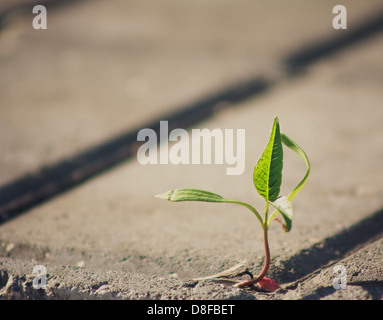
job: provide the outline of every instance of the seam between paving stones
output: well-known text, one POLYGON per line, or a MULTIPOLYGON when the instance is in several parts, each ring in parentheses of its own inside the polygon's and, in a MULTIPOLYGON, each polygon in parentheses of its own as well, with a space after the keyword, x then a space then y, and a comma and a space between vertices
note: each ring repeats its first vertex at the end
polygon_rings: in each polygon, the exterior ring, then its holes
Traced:
MULTIPOLYGON (((281 283, 281 289, 276 292, 275 298, 282 297, 289 291, 298 290, 300 285, 309 281, 321 273, 321 271, 336 264, 378 240, 383 238, 383 208, 369 217, 334 235, 325 239, 311 247, 303 250, 286 260, 279 263, 278 267, 271 268, 269 276, 281 283)), ((80 287, 70 287, 69 283, 60 284, 52 273, 48 274, 48 281, 56 281, 50 288, 48 293, 41 290, 32 290, 30 275, 23 274, 19 271, 15 274, 2 266, 4 262, 0 262, 0 299, 124 299, 128 297, 135 299, 172 299, 171 293, 167 294, 159 292, 153 296, 150 290, 144 294, 138 290, 135 296, 129 296, 125 289, 114 288, 111 292, 106 275, 103 280, 97 280, 80 287)), ((166 278, 174 289, 181 288, 194 288, 197 284, 216 286, 216 283, 206 284, 206 281, 196 281, 174 278, 166 278)), ((336 291, 330 286, 318 286, 313 292, 298 298, 303 300, 328 297, 336 291)), ((256 298, 258 293, 245 289, 240 292, 229 290, 227 299, 249 299, 256 298)), ((349 282, 350 286, 373 287, 383 287, 383 282, 370 280, 349 282)), ((93 268, 85 268, 73 266, 60 266, 68 269, 69 273, 78 272, 88 276, 88 270, 98 270, 93 268)), ((139 274, 144 282, 145 277, 163 279, 163 277, 156 275, 139 274)), ((117 276, 130 273, 115 271, 107 271, 117 276)), ((185 293, 185 299, 194 299, 190 296, 185 293)), ((9 258, 2 259, 15 260, 9 258)), ((212 299, 215 297, 206 297, 212 299)))
MULTIPOLYGON (((326 238, 308 249, 304 249, 295 255, 283 261, 278 262, 279 266, 276 270, 270 270, 273 277, 284 283, 292 282, 290 286, 300 282, 320 271, 323 267, 328 267, 349 256, 369 244, 383 237, 383 207, 381 210, 334 235, 326 238), (289 272, 293 269, 294 273, 289 272)), ((275 257, 272 262, 275 262, 275 257)))
MULTIPOLYGON (((129 280, 129 274, 109 271, 107 275, 103 274, 102 279, 96 280, 97 274, 97 269, 68 266, 55 266, 53 272, 47 273, 47 280, 50 286, 45 290, 32 288, 33 275, 20 271, 11 271, 6 268, 0 268, 0 299, 31 299, 35 300, 48 299, 135 299, 141 300, 176 299, 193 299, 193 288, 207 286, 207 295, 212 295, 204 298, 212 299, 217 298, 222 300, 221 294, 226 294, 226 299, 242 299, 250 300, 259 298, 264 299, 283 299, 285 294, 292 291, 298 292, 300 285, 310 281, 322 271, 317 270, 293 283, 286 285, 274 293, 257 292, 250 289, 235 289, 231 287, 225 289, 213 282, 199 281, 190 282, 177 279, 166 279, 154 276, 135 274, 134 277, 139 277, 143 284, 147 276, 157 283, 156 287, 162 287, 157 281, 165 281, 167 286, 176 292, 180 289, 184 289, 184 293, 174 296, 166 290, 155 292, 148 286, 144 284, 143 288, 134 288, 130 289, 123 285, 117 285, 125 280, 129 280), (86 277, 89 281, 84 284, 72 286, 69 281, 74 275, 86 277), (57 276, 53 275, 57 270, 62 271, 65 275, 57 276), (120 277, 116 286, 115 280, 120 277)), ((330 296, 336 292, 334 287, 320 285, 309 293, 298 297, 299 300, 323 299, 330 296)), ((370 292, 369 288, 379 288, 383 286, 383 281, 355 281, 347 285, 360 287, 370 292)), ((327 268, 337 262, 333 262, 321 268, 327 268)), ((6 259, 0 262, 0 266, 7 263, 6 259)), ((378 299, 380 294, 372 293, 378 299)), ((18 266, 22 265, 19 261, 18 266)))
MULTIPOLYGON (((10 183, 0 187, 0 224, 5 222, 30 209, 82 183, 122 162, 131 158, 138 147, 136 139, 138 130, 133 130, 73 157, 62 161, 52 166, 43 168, 38 172, 24 176, 10 183)), ((166 116, 169 122, 169 128, 182 127, 186 128, 195 123, 205 120, 216 112, 235 103, 262 93, 300 73, 304 69, 318 60, 325 58, 336 52, 355 44, 383 30, 383 12, 378 12, 375 17, 369 18, 345 36, 339 36, 325 40, 319 44, 302 48, 297 52, 286 57, 282 62, 286 70, 284 75, 279 75, 275 79, 256 76, 243 82, 217 92, 211 96, 181 108, 178 112, 166 116)), ((159 122, 163 117, 143 126, 159 132, 159 122)), ((47 1, 47 4, 60 5, 64 2, 62 0, 47 1)), ((0 22, 4 21, 5 13, 0 18, 0 22)))
MULTIPOLYGON (((275 270, 271 270, 274 274, 283 279, 296 283, 304 281, 311 278, 317 274, 321 268, 330 266, 342 259, 349 256, 358 249, 373 241, 374 239, 382 237, 383 215, 383 209, 365 219, 335 235, 325 239, 319 243, 310 248, 303 250, 299 253, 282 262, 280 267, 275 270), (290 267, 296 268, 297 264, 303 268, 295 270, 294 274, 289 273, 290 267), (316 263, 309 266, 303 262, 314 259, 316 263)), ((297 67, 306 66, 316 61, 313 57, 308 63, 297 64, 293 69, 297 67)), ((270 87, 270 83, 266 81, 261 81, 265 86, 261 91, 270 87)), ((0 277, 0 292, 4 285, 2 277, 0 277)), ((356 282, 352 285, 366 285, 366 282, 356 282)), ((18 283, 25 282, 26 278, 21 277, 18 283)), ((97 172, 97 170, 92 172, 89 176, 90 177, 97 172)), ((376 29, 381 30, 383 23, 376 29)), ((330 53, 326 52, 323 57, 325 57, 330 53)), ((362 37, 364 40, 369 34, 362 37)), ((335 51, 343 48, 334 48, 335 51)), ((76 186, 73 184, 68 186, 71 187, 76 186)), ((293 284, 287 284, 292 288, 293 284)), ((244 98, 242 96, 238 101, 244 98)), ((130 149, 131 154, 134 152, 130 149)), ((251 92, 250 96, 255 92, 251 92)), ((202 119, 206 119, 205 115, 202 119)), ((374 281, 372 284, 376 284, 374 281)))
MULTIPOLYGON (((358 254, 361 252, 368 252, 373 246, 377 247, 381 246, 383 238, 383 234, 380 235, 363 246, 359 246, 358 250, 353 250, 351 254, 347 255, 341 259, 334 261, 310 274, 305 277, 283 287, 285 288, 279 291, 283 294, 287 293, 286 289, 292 289, 297 291, 301 285, 303 286, 311 282, 317 284, 317 288, 309 290, 309 293, 304 294, 297 299, 301 300, 324 299, 329 298, 338 291, 333 285, 329 276, 328 286, 315 280, 315 278, 321 275, 327 274, 326 279, 329 273, 336 277, 329 271, 331 266, 335 265, 346 265, 351 268, 354 260, 358 261, 358 254)), ((368 292, 369 296, 374 300, 379 300, 383 299, 383 277, 381 265, 377 268, 367 262, 362 262, 364 271, 360 270, 351 274, 345 274, 347 281, 347 286, 356 287, 368 292), (368 275, 366 280, 361 279, 357 280, 360 273, 366 273, 369 268, 371 273, 375 275, 375 276, 368 275)), ((382 259, 382 257, 378 256, 377 260, 382 259)))

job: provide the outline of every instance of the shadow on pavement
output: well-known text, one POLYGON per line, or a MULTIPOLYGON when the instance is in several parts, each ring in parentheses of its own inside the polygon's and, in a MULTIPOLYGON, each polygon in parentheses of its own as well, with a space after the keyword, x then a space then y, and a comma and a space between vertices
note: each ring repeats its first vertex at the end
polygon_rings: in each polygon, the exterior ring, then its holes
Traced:
MULTIPOLYGON (((69 159, 65 159, 53 166, 43 168, 38 172, 20 178, 6 185, 0 186, 0 224, 5 222, 41 203, 50 199, 69 189, 74 187, 116 165, 131 158, 137 149, 137 133, 139 129, 131 130, 100 145, 93 147, 88 150, 69 159)), ((169 120, 169 131, 173 128, 186 128, 211 116, 220 110, 263 92, 299 73, 303 69, 313 63, 338 51, 343 50, 383 30, 383 12, 379 12, 376 16, 368 19, 358 27, 345 33, 338 37, 330 39, 326 39, 322 42, 302 49, 286 58, 283 62, 287 69, 287 73, 280 80, 272 81, 262 78, 257 75, 252 78, 222 90, 188 105, 180 106, 179 112, 169 115, 165 115, 143 126, 159 132, 159 122, 165 118, 169 120)), ((14 6, 4 13, 0 12, 0 32, 8 14, 14 10, 29 10, 32 5, 28 2, 14 6)), ((46 0, 38 3, 50 7, 59 7, 63 5, 72 4, 77 1, 46 0)))
POLYGON ((284 283, 292 282, 302 278, 315 271, 327 265, 344 258, 367 244, 383 236, 383 208, 370 216, 364 219, 335 235, 327 238, 322 241, 292 257, 286 261, 281 262, 281 265, 275 273, 275 277, 284 283))

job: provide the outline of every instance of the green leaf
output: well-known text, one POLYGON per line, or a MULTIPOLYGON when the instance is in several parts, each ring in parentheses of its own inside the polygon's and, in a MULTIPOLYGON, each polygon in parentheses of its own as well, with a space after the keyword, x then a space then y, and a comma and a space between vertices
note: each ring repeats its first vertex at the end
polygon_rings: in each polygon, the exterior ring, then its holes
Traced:
POLYGON ((275 117, 269 141, 261 157, 258 161, 254 169, 253 178, 254 185, 258 193, 267 201, 275 201, 279 195, 282 177, 283 157, 282 143, 278 118, 275 117))
POLYGON ((282 140, 283 144, 284 144, 296 153, 302 158, 306 165, 307 169, 306 173, 302 180, 299 183, 287 197, 289 201, 296 197, 296 196, 301 190, 306 183, 309 175, 310 173, 310 165, 309 160, 306 154, 303 150, 303 149, 299 147, 296 143, 287 136, 284 134, 282 134, 282 140))
MULTIPOLYGON (((308 177, 310 173, 310 165, 309 160, 306 154, 301 147, 298 146, 294 141, 284 134, 282 132, 281 138, 284 145, 285 145, 296 153, 302 158, 306 165, 307 169, 306 173, 302 180, 298 184, 290 193, 287 197, 287 201, 291 202, 301 190, 307 181, 308 177)), ((278 213, 279 212, 281 213, 282 217, 285 221, 285 225, 288 228, 284 230, 288 232, 291 230, 291 220, 289 223, 288 219, 292 220, 292 214, 291 217, 280 212, 276 206, 277 210, 272 213, 267 223, 269 227, 270 224, 278 213), (290 225, 290 228, 287 226, 290 225)))
POLYGON ((225 202, 224 198, 214 193, 202 190, 194 189, 176 189, 174 190, 170 190, 163 194, 156 195, 157 198, 159 198, 175 202, 182 201, 195 201, 218 202, 225 202))
POLYGON ((255 208, 248 204, 243 202, 234 200, 226 199, 214 193, 202 190, 196 189, 174 189, 176 190, 171 190, 164 193, 156 195, 157 198, 168 200, 173 202, 186 201, 202 201, 209 202, 228 203, 235 204, 243 206, 247 208, 254 213, 258 220, 263 226, 263 222, 258 212, 255 208))
POLYGON ((291 230, 292 224, 292 220, 293 212, 291 203, 286 196, 282 196, 277 199, 273 202, 269 201, 269 203, 275 207, 281 215, 284 221, 283 226, 283 228, 285 232, 289 232, 291 230))

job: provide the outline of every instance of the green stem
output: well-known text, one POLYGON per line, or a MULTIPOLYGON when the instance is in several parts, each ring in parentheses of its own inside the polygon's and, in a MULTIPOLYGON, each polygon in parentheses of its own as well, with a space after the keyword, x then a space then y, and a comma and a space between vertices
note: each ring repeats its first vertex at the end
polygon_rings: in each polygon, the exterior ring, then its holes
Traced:
POLYGON ((254 213, 257 218, 263 227, 264 227, 264 222, 261 217, 257 210, 252 206, 246 203, 240 201, 224 199, 224 202, 228 203, 232 203, 241 205, 247 208, 254 213))
POLYGON ((264 218, 263 222, 264 222, 263 226, 264 230, 265 228, 268 229, 268 224, 267 226, 268 218, 268 212, 269 208, 269 204, 266 200, 265 209, 264 218))

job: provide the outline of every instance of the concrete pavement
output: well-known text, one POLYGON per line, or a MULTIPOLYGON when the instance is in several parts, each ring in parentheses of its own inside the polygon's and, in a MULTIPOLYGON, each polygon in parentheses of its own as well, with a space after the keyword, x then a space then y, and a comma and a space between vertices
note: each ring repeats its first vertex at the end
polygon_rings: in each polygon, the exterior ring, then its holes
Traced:
MULTIPOLYGON (((380 146, 383 138, 381 102, 383 37, 379 34, 312 65, 300 76, 285 79, 263 94, 215 113, 213 117, 192 127, 197 128, 246 129, 246 170, 242 176, 227 176, 223 165, 141 165, 134 158, 0 226, 1 281, 0 294, 3 298, 46 298, 213 299, 382 299, 382 254, 381 247, 383 194, 381 165, 383 156, 380 146), (252 170, 266 143, 273 118, 276 114, 280 118, 281 130, 299 143, 307 153, 313 167, 308 184, 294 202, 293 231, 285 235, 277 223, 270 229, 270 244, 273 264, 269 276, 284 286, 273 294, 237 289, 212 282, 195 282, 190 279, 220 272, 247 258, 252 272, 257 273, 262 266, 263 256, 261 233, 255 218, 244 209, 233 206, 201 203, 170 203, 154 198, 155 194, 179 187, 190 187, 206 189, 231 198, 250 202, 260 209, 263 205, 252 187, 252 170), (29 275, 36 264, 46 265, 49 274, 47 291, 32 290, 29 275), (332 289, 332 267, 337 263, 346 266, 349 289, 340 291, 332 289)), ((280 63, 282 51, 289 51, 306 41, 309 33, 318 39, 334 34, 318 12, 328 8, 322 4, 308 13, 311 24, 295 18, 302 6, 280 12, 285 19, 291 15, 285 33, 296 37, 288 41, 279 28, 275 31, 282 41, 250 41, 246 35, 220 20, 230 12, 237 23, 267 23, 266 15, 262 21, 243 17, 249 10, 236 6, 234 11, 194 8, 190 16, 200 14, 212 33, 215 25, 209 18, 217 14, 217 26, 229 28, 224 39, 216 33, 199 37, 203 24, 187 29, 189 42, 170 34, 161 14, 187 9, 170 1, 159 13, 151 7, 150 16, 130 14, 146 28, 123 27, 116 20, 91 30, 94 38, 83 36, 89 43, 82 41, 78 26, 91 18, 81 13, 88 8, 102 12, 103 4, 85 2, 53 13, 52 27, 45 40, 29 30, 25 38, 34 49, 51 43, 59 30, 65 31, 67 41, 74 41, 72 51, 78 66, 71 69, 72 62, 56 72, 60 76, 53 82, 54 70, 46 67, 46 82, 37 85, 58 95, 35 97, 34 121, 45 121, 37 116, 43 115, 49 119, 47 127, 35 122, 36 131, 27 132, 31 122, 25 107, 26 92, 16 95, 11 81, 17 79, 10 62, 27 54, 31 63, 23 66, 37 68, 38 55, 14 49, 14 55, 5 56, 3 83, 8 86, 2 95, 4 110, 8 116, 3 137, 7 157, 24 161, 13 148, 34 156, 29 165, 6 160, 3 182, 69 155, 163 113, 187 100, 255 73, 266 76, 283 73, 280 63), (112 89, 114 83, 104 81, 109 78, 119 83, 128 80, 120 69, 125 50, 114 56, 110 52, 104 57, 114 57, 115 69, 105 64, 99 71, 103 78, 77 67, 91 69, 102 56, 88 55, 92 43, 100 49, 118 45, 121 31, 142 33, 136 43, 165 50, 168 64, 155 58, 156 50, 131 51, 131 67, 153 72, 154 92, 146 74, 134 87, 143 95, 129 104, 112 89), (214 39, 229 51, 221 60, 212 58, 214 39), (68 14, 72 17, 73 34, 57 27, 67 22, 68 14), (84 80, 75 86, 69 80, 76 71, 84 80), (128 111, 135 117, 122 117, 128 104, 136 109, 128 111), (49 103, 64 104, 46 113, 49 103), (183 44, 182 50, 172 52, 170 39, 176 41, 173 50, 183 44), (51 156, 41 158, 50 144, 51 156), (87 77, 95 80, 81 87, 87 77), (150 17, 154 25, 141 23, 150 17), (172 76, 162 81, 164 73, 172 76), (188 66, 184 61, 196 61, 188 66)), ((304 164, 293 154, 286 151, 283 175, 283 192, 288 193, 304 173, 304 164)), ((31 78, 22 89, 38 95, 41 91, 32 87, 32 73, 27 73, 31 78)), ((46 53, 45 65, 60 53, 51 48, 46 53)), ((356 9, 357 1, 349 6, 356 9)))
MULTIPOLYGON (((147 123, 211 93, 250 78, 268 78, 283 72, 282 60, 289 54, 305 46, 335 35, 331 22, 333 1, 307 3, 296 0, 276 6, 268 1, 218 2, 212 1, 186 5, 170 0, 159 3, 115 0, 113 5, 99 1, 80 1, 48 12, 49 25, 47 30, 34 30, 31 24, 33 15, 27 13, 9 18, 2 33, 0 90, 2 115, 0 143, 6 154, 0 159, 3 170, 0 179, 2 185, 74 155, 134 128, 141 128, 147 123)), ((380 1, 371 0, 366 3, 350 1, 348 20, 350 26, 358 24, 380 8, 380 1)))

